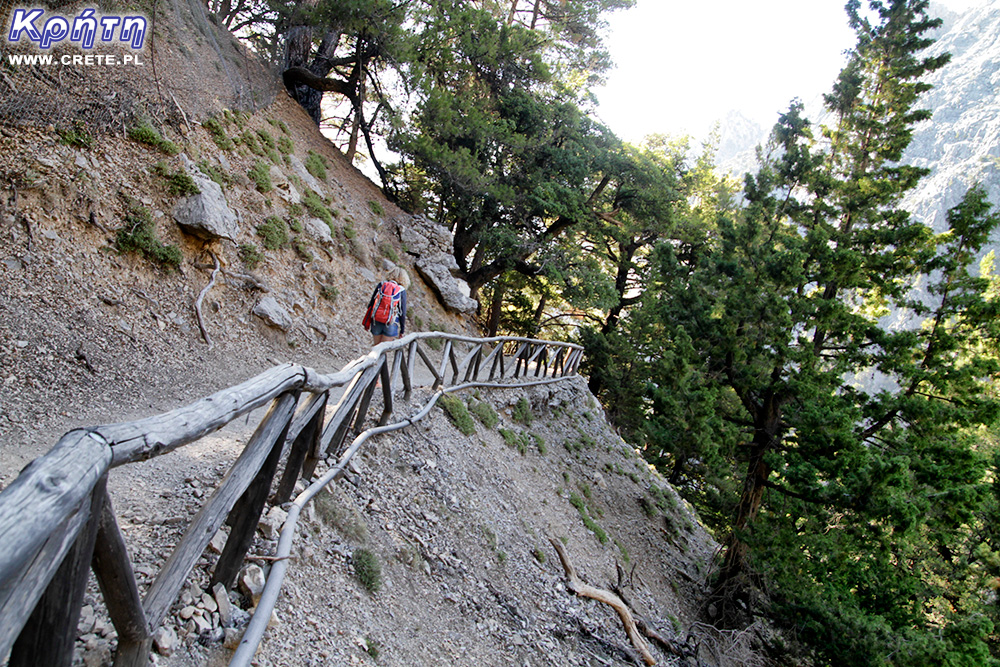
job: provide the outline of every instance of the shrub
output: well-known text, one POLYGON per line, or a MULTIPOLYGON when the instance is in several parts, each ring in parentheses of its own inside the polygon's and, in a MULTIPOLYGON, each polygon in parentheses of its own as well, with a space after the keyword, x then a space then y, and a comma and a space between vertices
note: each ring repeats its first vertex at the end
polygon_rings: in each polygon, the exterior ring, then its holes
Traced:
POLYGON ((132 206, 126 216, 124 226, 116 232, 114 245, 120 254, 133 252, 168 269, 179 269, 183 256, 178 246, 174 245, 164 245, 156 236, 155 224, 148 209, 132 206))
POLYGON ((239 137, 239 142, 245 146, 252 153, 259 156, 264 156, 265 152, 258 141, 256 136, 250 131, 244 131, 239 137))
POLYGON ((188 172, 181 168, 173 172, 162 160, 154 166, 154 172, 163 178, 166 183, 168 192, 172 195, 179 196, 189 196, 199 194, 201 190, 188 172))
POLYGON ((94 138, 86 129, 81 121, 75 121, 71 129, 56 128, 56 132, 60 138, 60 143, 73 147, 87 149, 91 148, 94 142, 94 138))
POLYGON ((294 145, 291 139, 287 137, 279 137, 276 143, 276 147, 279 152, 286 155, 292 154, 294 150, 294 145))
POLYGON ((384 215, 384 209, 380 203, 370 199, 367 203, 370 210, 375 216, 380 216, 384 215))
POLYGON ((235 148, 235 144, 232 139, 228 136, 222 124, 215 118, 209 118, 202 122, 202 127, 208 131, 215 144, 221 149, 227 151, 231 151, 235 148))
POLYGON ((325 181, 326 177, 326 170, 328 167, 326 160, 320 155, 314 151, 310 150, 304 164, 309 173, 319 180, 325 181))
POLYGON ((516 422, 526 425, 526 426, 531 424, 533 418, 530 404, 526 397, 522 396, 515 405, 512 412, 512 419, 516 422))
POLYGON ((471 416, 463 401, 457 397, 446 394, 441 396, 438 402, 458 430, 465 435, 472 435, 475 431, 475 426, 471 416))
POLYGON ((218 184, 222 188, 229 186, 230 180, 226 174, 218 168, 208 163, 207 160, 202 160, 197 163, 200 170, 214 182, 218 184))
POLYGON ((547 447, 545 441, 543 437, 535 433, 531 433, 531 436, 534 441, 537 448, 540 454, 544 456, 547 452, 547 447))
POLYGON ((301 222, 296 218, 291 218, 287 220, 287 222, 289 227, 293 232, 300 233, 303 231, 303 226, 301 222))
POLYGON ((263 259, 264 257, 255 244, 251 243, 244 243, 239 245, 239 255, 244 264, 251 270, 257 267, 263 259))
POLYGON ((350 541, 357 543, 367 543, 369 536, 368 530, 363 517, 358 510, 342 492, 335 491, 330 493, 319 493, 315 498, 313 503, 320 520, 325 524, 334 528, 350 541))
POLYGON ((469 411, 488 429, 494 428, 499 422, 499 417, 491 405, 485 402, 473 402, 469 407, 469 411))
POLYGON ((339 295, 339 290, 335 286, 331 285, 323 285, 320 291, 320 296, 323 298, 332 302, 335 302, 339 295))
POLYGON ((262 145, 267 149, 274 150, 276 149, 275 141, 271 135, 265 130, 261 129, 256 131, 256 133, 260 140, 262 145))
POLYGON ((257 190, 262 193, 270 192, 273 188, 270 176, 270 169, 268 165, 262 161, 258 160, 253 167, 248 173, 249 178, 254 182, 257 190))
POLYGON ((328 226, 332 233, 336 233, 333 217, 320 196, 310 189, 306 191, 305 195, 303 196, 302 203, 309 212, 314 216, 323 220, 328 226))
POLYGON ((315 258, 311 251, 310 251, 308 243, 302 239, 296 239, 293 244, 296 254, 306 262, 312 262, 315 258))
POLYGON ((180 147, 173 142, 161 136, 162 135, 145 120, 138 124, 129 128, 126 135, 132 140, 153 147, 168 155, 175 155, 180 152, 180 147))
POLYGON ((256 231, 257 235, 262 238, 262 242, 265 248, 271 250, 275 250, 279 249, 288 243, 289 238, 286 225, 281 219, 276 216, 269 216, 264 222, 257 226, 256 231))
POLYGON ((381 245, 380 249, 383 255, 391 261, 396 264, 400 264, 400 259, 398 255, 393 247, 387 243, 381 245))
POLYGON ((353 555, 352 560, 355 572, 362 586, 370 593, 375 593, 380 589, 382 582, 381 564, 377 557, 372 551, 363 548, 355 551, 353 555))

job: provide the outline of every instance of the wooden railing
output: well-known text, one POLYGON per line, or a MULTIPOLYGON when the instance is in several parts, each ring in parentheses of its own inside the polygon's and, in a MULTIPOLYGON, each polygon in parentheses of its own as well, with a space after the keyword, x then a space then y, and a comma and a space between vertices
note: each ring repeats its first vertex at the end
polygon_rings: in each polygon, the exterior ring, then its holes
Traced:
POLYGON ((442 393, 466 387, 554 382, 576 373, 584 350, 574 344, 509 337, 482 339, 426 331, 377 346, 371 353, 329 376, 292 364, 275 367, 246 382, 167 413, 133 422, 70 431, 45 455, 35 460, 0 494, 0 662, 8 655, 10 667, 71 665, 78 618, 91 568, 118 636, 115 667, 137 667, 147 665, 153 635, 179 597, 188 576, 223 523, 232 527, 215 567, 210 587, 220 583, 230 590, 244 561, 269 494, 272 503, 288 503, 298 478, 311 481, 319 461, 333 459, 336 463, 294 500, 278 543, 278 555, 261 600, 232 663, 248 665, 265 629, 288 563, 280 554, 289 550, 299 510, 325 485, 335 480, 369 436, 409 425, 427 413, 442 393), (113 467, 159 456, 195 441, 270 402, 269 408, 236 461, 198 512, 148 588, 141 594, 107 488, 107 473, 113 467), (427 370, 436 393, 422 409, 401 422, 389 424, 399 383, 406 401, 414 387, 418 359, 427 370), (375 392, 381 386, 382 406, 375 429, 364 429, 375 392), (285 469, 275 485, 276 474, 282 461, 285 469), (334 389, 344 388, 334 404, 334 389))

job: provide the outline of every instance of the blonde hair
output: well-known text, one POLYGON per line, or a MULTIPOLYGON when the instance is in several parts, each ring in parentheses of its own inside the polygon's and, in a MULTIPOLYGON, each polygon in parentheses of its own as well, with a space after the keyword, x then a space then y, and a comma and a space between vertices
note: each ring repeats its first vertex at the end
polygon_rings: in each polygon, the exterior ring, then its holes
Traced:
POLYGON ((386 275, 387 279, 392 280, 401 285, 404 289, 408 289, 410 285, 410 279, 408 274, 402 267, 396 266, 388 270, 386 275))

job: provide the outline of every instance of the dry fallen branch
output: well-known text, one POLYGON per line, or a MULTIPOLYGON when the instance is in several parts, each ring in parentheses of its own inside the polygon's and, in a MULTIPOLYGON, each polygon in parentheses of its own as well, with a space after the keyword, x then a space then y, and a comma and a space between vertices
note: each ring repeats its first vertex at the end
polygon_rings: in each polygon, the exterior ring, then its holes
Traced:
POLYGON ((640 635, 630 609, 618 596, 609 591, 591 586, 583 582, 578 576, 562 544, 556 539, 550 537, 550 542, 556 550, 564 569, 569 590, 579 596, 593 599, 611 606, 619 616, 626 632, 635 649, 639 652, 646 665, 655 665, 656 661, 640 635))
POLYGON ((214 268, 209 282, 201 292, 195 302, 194 307, 199 327, 203 337, 210 350, 213 344, 205 326, 202 314, 201 306, 204 298, 210 289, 214 286, 216 279, 221 267, 219 260, 213 252, 209 251, 209 253, 213 259, 214 263, 214 268))

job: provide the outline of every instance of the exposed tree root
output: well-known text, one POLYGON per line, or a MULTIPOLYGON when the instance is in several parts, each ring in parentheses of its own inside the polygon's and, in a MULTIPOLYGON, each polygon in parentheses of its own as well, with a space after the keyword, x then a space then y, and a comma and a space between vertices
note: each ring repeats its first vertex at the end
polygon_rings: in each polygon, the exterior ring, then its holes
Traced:
POLYGON ((656 665, 656 660, 650 652, 637 627, 630 609, 618 596, 609 591, 591 586, 583 582, 578 576, 563 546, 559 540, 550 537, 550 542, 558 554, 566 575, 569 590, 579 596, 590 598, 609 605, 616 611, 633 646, 640 654, 646 665, 656 665))

